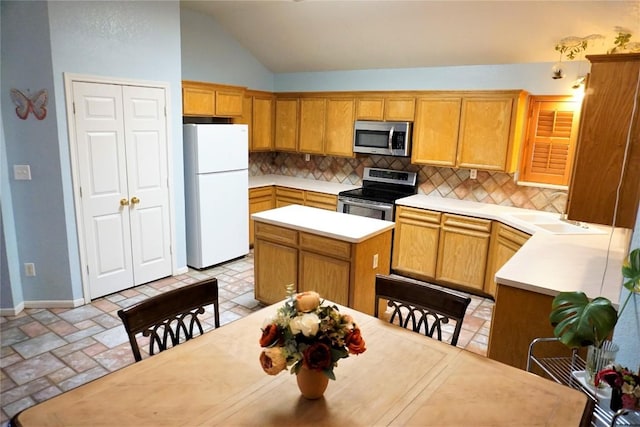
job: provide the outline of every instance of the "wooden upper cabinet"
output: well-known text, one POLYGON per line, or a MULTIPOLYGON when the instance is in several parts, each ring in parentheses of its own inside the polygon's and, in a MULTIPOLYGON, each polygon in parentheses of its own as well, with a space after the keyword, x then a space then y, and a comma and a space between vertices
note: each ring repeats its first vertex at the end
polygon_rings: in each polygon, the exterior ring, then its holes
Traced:
POLYGON ((272 95, 268 94, 262 95, 254 95, 252 105, 252 126, 251 151, 271 151, 274 146, 274 99, 272 95))
POLYGON ((326 102, 325 98, 300 98, 300 122, 298 148, 299 152, 314 154, 324 154, 325 129, 326 123, 326 102))
POLYGON ((183 107, 183 115, 188 116, 215 116, 215 90, 199 85, 187 85, 184 81, 182 85, 183 107))
POLYGON ((353 98, 328 98, 326 106, 325 151, 325 155, 353 157, 353 140, 354 126, 355 102, 353 98))
POLYGON ((390 97, 385 99, 384 119, 388 121, 414 121, 415 115, 415 97, 390 97))
POLYGON ((207 83, 204 82, 182 81, 183 103, 183 116, 190 116, 217 117, 240 117, 243 113, 244 93, 246 88, 242 87, 207 83))
POLYGON ((361 97, 357 99, 356 116, 356 120, 375 120, 398 121, 413 121, 415 117, 415 97, 407 96, 379 96, 377 97, 361 97))
POLYGON ((413 134, 413 143, 411 159, 411 163, 420 163, 446 167, 455 167, 457 150, 461 103, 461 97, 446 97, 435 96, 431 97, 420 97, 416 100, 417 108, 415 124, 413 134))
POLYGON ((298 147, 298 106, 299 102, 298 98, 277 98, 275 102, 275 141, 274 146, 277 151, 297 151, 298 147))
POLYGON ((377 97, 375 98, 358 98, 356 106, 356 120, 384 120, 384 97, 377 97))
POLYGON ((510 131, 512 123, 512 112, 514 108, 514 99, 509 97, 503 98, 465 98, 462 102, 460 136, 457 159, 458 166, 463 168, 506 171, 507 153, 509 149, 510 131))
POLYGON ((640 196, 640 123, 637 113, 633 115, 634 105, 637 101, 635 91, 640 70, 640 54, 612 54, 610 55, 590 55, 586 57, 591 63, 591 70, 587 80, 581 115, 581 121, 568 200, 568 218, 575 220, 608 225, 613 225, 617 190, 621 180, 615 226, 634 228, 640 196))

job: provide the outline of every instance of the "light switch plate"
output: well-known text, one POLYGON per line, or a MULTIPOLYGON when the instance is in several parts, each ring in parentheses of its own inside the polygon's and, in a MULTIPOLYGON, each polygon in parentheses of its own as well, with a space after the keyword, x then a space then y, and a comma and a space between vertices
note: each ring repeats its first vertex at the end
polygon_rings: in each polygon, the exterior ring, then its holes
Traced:
POLYGON ((13 165, 14 173, 14 179, 17 180, 31 180, 31 176, 30 167, 29 165, 13 165))

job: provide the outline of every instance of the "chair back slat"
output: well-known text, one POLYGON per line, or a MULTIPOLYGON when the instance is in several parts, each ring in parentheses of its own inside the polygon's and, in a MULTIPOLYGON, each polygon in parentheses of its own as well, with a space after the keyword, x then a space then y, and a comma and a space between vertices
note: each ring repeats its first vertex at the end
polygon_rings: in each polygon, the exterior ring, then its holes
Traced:
POLYGON ((392 324, 397 317, 399 325, 417 332, 423 331, 425 335, 442 341, 442 324, 447 324, 451 319, 456 321, 450 344, 456 346, 466 310, 471 301, 469 297, 460 296, 432 286, 426 283, 399 277, 394 277, 383 275, 377 275, 375 283, 375 300, 374 315, 378 317, 380 299, 386 299, 388 307, 392 309, 389 320, 392 324))
POLYGON ((118 315, 122 320, 131 345, 135 360, 139 362, 142 358, 136 337, 137 333, 149 338, 149 355, 163 351, 182 342, 193 338, 196 326, 199 334, 203 334, 203 328, 198 316, 205 313, 205 306, 212 304, 214 311, 214 322, 216 328, 220 326, 219 318, 218 287, 217 278, 211 278, 151 297, 132 306, 118 311, 118 315))

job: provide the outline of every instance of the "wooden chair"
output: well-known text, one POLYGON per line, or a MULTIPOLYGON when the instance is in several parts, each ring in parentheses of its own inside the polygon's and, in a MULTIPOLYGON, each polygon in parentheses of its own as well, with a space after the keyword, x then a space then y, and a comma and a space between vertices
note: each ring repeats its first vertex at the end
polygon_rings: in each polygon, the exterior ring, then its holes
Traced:
POLYGON ((426 283, 399 277, 393 277, 382 275, 376 275, 375 288, 375 301, 374 316, 378 318, 380 298, 388 300, 387 305, 393 309, 389 321, 393 324, 397 316, 399 325, 417 332, 424 331, 425 335, 433 338, 435 332, 438 340, 442 341, 442 324, 446 324, 452 319, 456 321, 455 327, 450 344, 456 346, 466 310, 472 298, 461 296, 433 287, 426 283))
POLYGON ((193 339, 195 326, 202 335, 203 329, 198 316, 204 314, 204 307, 209 304, 213 304, 215 328, 220 327, 217 278, 211 278, 193 284, 151 297, 128 308, 119 310, 117 314, 122 320, 129 339, 136 363, 142 359, 136 336, 139 332, 146 337, 150 337, 149 350, 150 356, 156 353, 156 345, 158 352, 166 350, 171 343, 171 347, 178 345, 182 341, 193 339))

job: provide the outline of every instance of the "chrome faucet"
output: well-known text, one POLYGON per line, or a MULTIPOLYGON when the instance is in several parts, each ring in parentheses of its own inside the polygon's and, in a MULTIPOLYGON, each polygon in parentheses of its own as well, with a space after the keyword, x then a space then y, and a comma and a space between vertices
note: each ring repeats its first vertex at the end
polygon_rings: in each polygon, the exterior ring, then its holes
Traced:
MULTIPOLYGON (((589 228, 584 224, 579 221, 573 220, 569 220, 566 213, 567 203, 565 202, 564 208, 560 214, 559 220, 570 224, 584 228, 589 228)), ((563 196, 568 197, 568 192, 558 191, 553 193, 548 197, 548 201, 550 202, 556 198, 563 196)))

